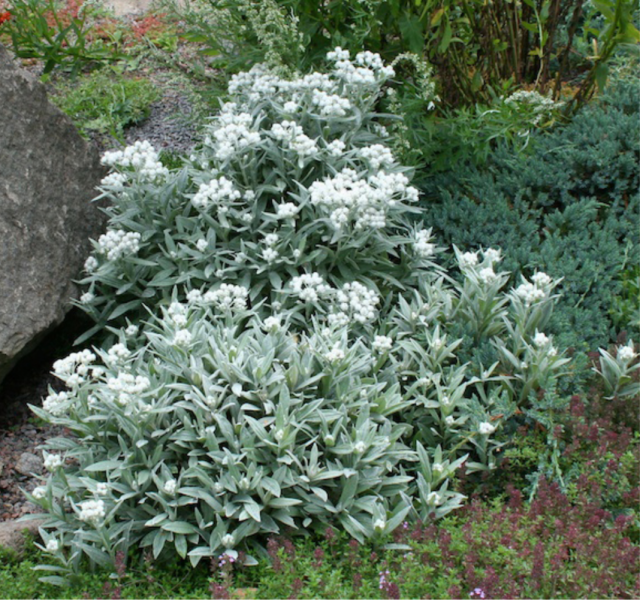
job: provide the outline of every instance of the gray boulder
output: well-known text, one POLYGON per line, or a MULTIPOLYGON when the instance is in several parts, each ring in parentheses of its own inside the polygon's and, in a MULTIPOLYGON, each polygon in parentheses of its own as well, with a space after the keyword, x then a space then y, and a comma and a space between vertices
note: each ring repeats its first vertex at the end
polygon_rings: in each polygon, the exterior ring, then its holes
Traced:
POLYGON ((19 357, 30 351, 45 334, 62 321, 78 291, 73 282, 81 273, 82 266, 91 249, 89 238, 97 238, 105 226, 105 217, 91 199, 96 196, 95 188, 106 172, 99 162, 99 152, 82 139, 68 117, 48 101, 45 86, 18 66, 9 52, 0 45, 0 242, 0 382, 19 357))

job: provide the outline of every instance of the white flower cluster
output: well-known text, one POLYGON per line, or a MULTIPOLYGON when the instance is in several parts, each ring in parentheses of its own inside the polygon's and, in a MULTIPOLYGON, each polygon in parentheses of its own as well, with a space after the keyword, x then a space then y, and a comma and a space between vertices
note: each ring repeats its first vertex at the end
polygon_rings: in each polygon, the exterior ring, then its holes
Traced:
POLYGON ((191 333, 188 329, 181 329, 175 332, 173 343, 174 345, 179 347, 186 348, 191 344, 193 337, 191 333))
POLYGON ((106 513, 105 508, 105 503, 101 500, 88 500, 80 503, 80 513, 78 517, 81 521, 89 523, 95 526, 104 518, 106 513))
POLYGON ((394 164, 394 157, 392 151, 387 147, 381 144, 375 144, 370 146, 364 147, 359 150, 360 156, 368 161, 373 170, 378 170, 384 166, 390 166, 394 164))
POLYGON ((114 191, 122 191, 126 182, 128 178, 125 173, 114 172, 104 177, 101 181, 100 185, 104 187, 109 187, 114 189, 114 191))
POLYGON ((246 287, 227 284, 223 283, 217 290, 209 291, 204 294, 203 299, 206 303, 210 303, 220 310, 245 310, 247 307, 247 300, 249 292, 246 287))
POLYGON ((329 92, 336 91, 337 85, 327 74, 315 72, 293 80, 282 79, 272 72, 265 65, 257 64, 250 71, 238 74, 233 76, 229 85, 230 94, 246 98, 250 102, 254 103, 266 97, 273 99, 277 98, 281 100, 285 112, 294 113, 298 111, 302 96, 309 91, 312 93, 316 90, 329 92))
POLYGON ((168 174, 168 169, 162 165, 155 150, 148 141, 138 141, 122 150, 111 151, 105 152, 101 160, 102 164, 112 167, 130 167, 137 171, 142 179, 149 181, 154 181, 161 178, 165 178, 168 174))
MULTIPOLYGON (((172 323, 179 327, 184 327, 187 323, 187 307, 179 302, 172 302, 167 309, 166 313, 172 323)), ((198 290, 194 290, 188 294, 188 299, 193 298, 197 294, 199 299, 201 299, 201 294, 198 290)))
POLYGON ((336 94, 329 94, 323 90, 314 89, 312 95, 312 104, 318 107, 322 116, 331 117, 344 117, 352 107, 351 103, 348 99, 336 94))
POLYGON ((374 523, 374 530, 378 532, 383 532, 386 526, 386 521, 383 519, 376 519, 374 523))
POLYGON ((339 139, 337 139, 325 145, 330 154, 334 157, 338 157, 342 155, 346 147, 346 143, 339 139))
POLYGON ((500 249, 489 248, 484 250, 483 251, 483 256, 485 261, 492 265, 495 263, 502 261, 502 258, 500 249))
POLYGON ((533 338, 533 342, 536 347, 540 349, 547 349, 547 354, 551 356, 557 355, 557 349, 551 344, 551 339, 542 332, 536 331, 536 332, 533 338))
POLYGON ((488 284, 492 283, 497 279, 498 275, 494 271, 492 266, 482 268, 478 272, 478 277, 483 283, 488 284))
POLYGON ((427 230, 420 230, 416 231, 415 238, 413 245, 414 251, 416 255, 422 258, 428 258, 434 255, 436 250, 436 245, 431 242, 432 238, 432 233, 431 228, 427 230))
POLYGON ((276 206, 276 217, 279 219, 291 219, 295 218, 298 213, 300 209, 297 205, 291 202, 286 202, 276 206))
POLYGON ((175 494, 177 487, 177 481, 174 479, 168 479, 164 484, 163 489, 167 494, 171 495, 175 495, 175 494))
POLYGON ((324 357, 328 362, 332 363, 336 363, 341 361, 345 358, 345 354, 343 350, 338 346, 340 345, 336 343, 333 348, 325 353, 324 357))
POLYGON ((631 362, 635 357, 636 359, 637 354, 634 350, 632 341, 630 341, 628 345, 624 345, 618 346, 617 351, 617 360, 625 364, 631 362))
POLYGON ((459 264, 461 269, 465 270, 472 269, 480 282, 488 285, 494 282, 498 279, 498 275, 494 270, 494 264, 502 260, 501 254, 499 249, 490 248, 483 250, 483 261, 479 266, 477 253, 465 253, 459 256, 459 264), (478 265, 478 269, 474 268, 478 265))
POLYGON ((490 435, 495 432, 496 428, 491 423, 487 422, 483 422, 479 424, 478 428, 478 432, 482 435, 490 435))
POLYGON ((269 263, 273 262, 278 258, 279 252, 273 247, 278 243, 279 239, 278 235, 274 233, 270 233, 265 236, 263 241, 265 246, 262 252, 263 258, 269 263))
POLYGON ((533 109, 535 115, 534 124, 538 124, 545 114, 550 114, 553 110, 561 107, 564 103, 560 102, 556 102, 552 99, 542 95, 536 91, 518 90, 505 99, 505 104, 513 106, 526 105, 533 109))
POLYGON ((69 387, 74 387, 84 382, 84 378, 89 372, 90 366, 96 359, 96 354, 87 349, 80 352, 72 353, 63 359, 58 360, 54 362, 53 367, 55 375, 66 382, 69 387))
POLYGON ((342 313, 350 319, 363 324, 375 320, 376 316, 376 305, 380 303, 380 298, 375 291, 369 289, 365 286, 358 282, 351 282, 343 285, 342 289, 336 291, 335 297, 337 306, 342 313))
POLYGON ((380 335, 375 335, 374 340, 372 344, 373 349, 378 352, 381 353, 389 352, 393 346, 393 341, 391 337, 380 335))
POLYGON ((330 220, 335 229, 340 229, 353 220, 356 229, 381 228, 386 227, 386 215, 389 209, 397 204, 398 197, 412 201, 418 200, 418 194, 415 188, 408 186, 408 178, 400 173, 387 173, 380 171, 365 181, 354 169, 345 168, 334 177, 314 182, 309 189, 311 203, 315 206, 324 206, 330 210, 330 220))
POLYGON ((290 148, 300 156, 311 156, 318 153, 318 148, 316 142, 304 134, 303 128, 292 121, 283 121, 272 126, 271 131, 275 139, 285 142, 290 148))
POLYGON ((105 234, 101 235, 98 241, 98 253, 105 254, 108 260, 116 260, 126 255, 131 255, 135 254, 139 251, 141 235, 136 232, 126 232, 122 230, 108 230, 105 234))
POLYGON ((214 179, 207 183, 202 183, 199 188, 198 192, 194 196, 191 201, 194 207, 201 209, 207 209, 211 203, 218 204, 225 200, 232 201, 241 198, 242 194, 235 188, 234 183, 223 176, 218 179, 214 179))
POLYGON ((441 496, 438 492, 432 491, 427 496, 427 504, 431 505, 432 506, 437 506, 443 503, 442 502, 441 496))
POLYGON ((269 71, 269 70, 264 64, 257 64, 249 71, 233 75, 228 86, 229 95, 246 95, 250 101, 254 102, 265 96, 275 96, 281 85, 281 79, 269 71))
POLYGON ((45 498, 46 496, 46 488, 42 486, 38 486, 32 491, 32 495, 35 499, 40 500, 45 498))
POLYGON ((465 252, 459 256, 459 267, 464 270, 464 269, 471 268, 475 267, 478 263, 478 252, 465 252))
POLYGON ((48 453, 43 451, 44 466, 48 471, 52 472, 63 465, 63 459, 61 455, 48 453))
POLYGON ((110 365, 117 364, 125 360, 129 357, 131 353, 124 344, 120 343, 115 343, 109 350, 105 358, 105 362, 110 365))
POLYGON ((84 268, 87 273, 91 273, 93 272, 98 268, 99 264, 97 259, 93 256, 89 256, 86 260, 84 264, 84 268))
POLYGON ((69 404, 69 394, 63 391, 62 392, 50 394, 45 398, 42 404, 42 408, 53 416, 55 417, 60 416, 65 413, 69 404))
POLYGON ((362 454, 366 451, 367 447, 366 443, 363 441, 359 441, 354 444, 353 449, 354 453, 358 454, 362 454))
POLYGON ((548 296, 552 282, 551 278, 543 272, 537 272, 532 277, 530 282, 523 277, 523 283, 515 289, 515 294, 523 300, 526 305, 530 305, 536 302, 544 299, 548 296))
MULTIPOLYGON (((377 85, 395 74, 391 67, 385 67, 379 55, 368 52, 363 52, 357 55, 354 61, 350 61, 348 51, 338 48, 326 56, 336 64, 331 75, 316 72, 291 80, 281 78, 264 65, 256 65, 250 71, 233 76, 229 85, 229 93, 237 98, 239 103, 249 103, 254 104, 266 98, 279 103, 284 113, 292 115, 318 108, 321 117, 344 117, 352 107, 352 103, 346 96, 355 91, 360 95, 362 85, 377 85), (351 88, 344 90, 344 82, 351 88)), ((222 107, 223 113, 233 113, 239 110, 238 104, 230 103, 222 107)))
POLYGON ((290 285, 293 294, 297 295, 301 302, 316 302, 321 298, 323 298, 332 293, 332 289, 317 272, 309 274, 305 274, 292 278, 290 285))
POLYGON ((339 78, 349 84, 359 85, 376 84, 394 76, 395 72, 392 67, 384 65, 380 56, 377 54, 367 51, 357 54, 354 62, 350 61, 350 56, 348 51, 338 47, 333 51, 330 52, 326 55, 328 60, 335 62, 334 74, 339 78))
POLYGON ((135 376, 129 373, 121 372, 116 377, 108 378, 107 383, 107 387, 116 394, 116 401, 123 406, 129 405, 132 401, 134 396, 140 395, 150 387, 150 382, 148 378, 143 376, 135 376))
POLYGON ((229 103, 224 106, 217 121, 217 128, 212 132, 216 142, 215 157, 221 160, 229 159, 236 154, 259 143, 261 138, 259 132, 251 130, 253 120, 251 115, 247 113, 235 113, 236 105, 229 103))
POLYGON ((281 317, 277 315, 273 315, 264 319, 262 326, 263 329, 268 332, 277 332, 281 327, 281 317))

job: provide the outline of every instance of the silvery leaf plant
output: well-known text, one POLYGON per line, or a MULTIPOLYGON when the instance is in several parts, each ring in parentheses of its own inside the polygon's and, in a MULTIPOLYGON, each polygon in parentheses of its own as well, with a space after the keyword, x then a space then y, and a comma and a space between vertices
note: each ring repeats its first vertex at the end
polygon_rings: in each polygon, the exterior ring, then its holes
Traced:
POLYGON ((631 340, 625 345, 621 345, 616 348, 615 357, 604 349, 600 349, 599 368, 594 368, 594 371, 601 376, 608 398, 637 397, 640 392, 640 384, 634 375, 636 371, 640 370, 640 363, 636 360, 638 355, 635 351, 633 341, 631 340))
POLYGON ((44 462, 51 473, 29 497, 46 511, 43 547, 58 559, 52 581, 78 568, 84 558, 97 565, 112 565, 117 552, 140 546, 159 558, 177 555, 193 562, 243 550, 249 563, 261 554, 266 536, 287 532, 303 534, 336 525, 358 540, 389 534, 405 519, 436 519, 457 508, 464 499, 452 486, 456 469, 489 470, 495 467, 496 433, 515 410, 558 378, 567 362, 543 332, 554 303, 554 281, 541 272, 508 291, 498 251, 456 252, 461 277, 454 278, 438 265, 439 249, 429 231, 411 224, 418 194, 387 146, 382 118, 372 111, 384 83, 394 73, 375 55, 365 51, 352 59, 339 48, 327 55, 333 70, 284 80, 261 66, 231 79, 231 100, 213 121, 202 146, 179 171, 164 169, 151 145, 143 143, 104 156, 113 171, 102 183, 111 202, 109 230, 98 241, 86 265, 88 290, 80 300, 100 328, 109 326, 114 338, 106 347, 74 353, 53 366, 68 391, 50 394, 35 414, 69 429, 76 436, 47 442, 44 462), (482 343, 491 348, 496 361, 460 360, 482 343))

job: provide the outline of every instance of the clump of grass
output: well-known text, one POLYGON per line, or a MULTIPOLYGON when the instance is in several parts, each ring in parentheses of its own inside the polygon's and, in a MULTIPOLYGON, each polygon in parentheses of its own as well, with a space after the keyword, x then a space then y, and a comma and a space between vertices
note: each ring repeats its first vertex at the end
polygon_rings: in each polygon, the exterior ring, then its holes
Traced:
POLYGON ((152 103, 158 100, 161 94, 157 87, 148 79, 128 77, 111 68, 86 75, 75 81, 60 81, 51 100, 72 119, 82 135, 88 137, 92 134, 105 135, 109 134, 122 142, 125 129, 142 121, 148 117, 152 103))

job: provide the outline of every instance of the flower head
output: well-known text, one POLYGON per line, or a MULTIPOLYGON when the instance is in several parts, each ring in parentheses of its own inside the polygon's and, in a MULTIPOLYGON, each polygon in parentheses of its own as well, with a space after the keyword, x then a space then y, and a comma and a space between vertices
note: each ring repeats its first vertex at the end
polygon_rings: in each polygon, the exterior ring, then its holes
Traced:
POLYGON ((105 508, 105 503, 101 500, 87 500, 79 504, 80 509, 79 520, 95 525, 104 518, 106 513, 105 508))
POLYGON ((478 430, 481 435, 490 435, 495 432, 495 428, 491 423, 487 422, 483 422, 479 424, 478 430))

